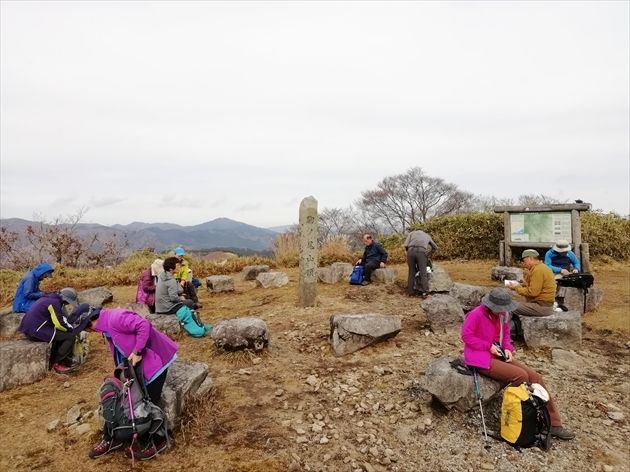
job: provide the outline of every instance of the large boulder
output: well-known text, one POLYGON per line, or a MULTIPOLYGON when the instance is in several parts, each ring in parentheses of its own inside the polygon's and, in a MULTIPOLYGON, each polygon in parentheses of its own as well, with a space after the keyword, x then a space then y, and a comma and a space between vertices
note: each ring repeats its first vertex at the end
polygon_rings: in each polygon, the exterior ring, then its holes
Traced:
POLYGON ((144 304, 134 303, 129 303, 125 305, 125 308, 138 314, 146 318, 150 314, 150 310, 148 306, 149 305, 144 304))
POLYGON ((520 319, 525 343, 530 347, 543 347, 558 348, 568 350, 575 349, 580 347, 582 338, 581 321, 581 314, 577 311, 568 311, 566 312, 555 312, 548 316, 541 317, 519 316, 520 319))
MULTIPOLYGON (((427 368, 421 383, 424 388, 429 392, 444 406, 448 409, 454 408, 461 412, 465 412, 475 408, 478 404, 474 386, 473 376, 460 373, 450 365, 454 357, 445 357, 433 361, 427 368)), ((499 382, 481 375, 477 375, 480 387, 482 402, 487 402, 497 395, 501 390, 502 386, 499 382)))
POLYGON ((19 385, 28 384, 33 383, 45 377, 48 370, 50 350, 50 345, 45 342, 35 342, 27 340, 0 341, 0 391, 19 385))
POLYGON ((465 311, 469 311, 477 306, 481 303, 481 299, 492 289, 490 287, 486 287, 459 283, 454 283, 449 294, 453 297, 460 303, 465 311))
POLYGON ((268 265, 254 265, 252 266, 246 266, 241 270, 241 276, 243 280, 256 280, 257 276, 261 273, 269 272, 270 268, 268 265))
POLYGON ((105 287, 98 287, 78 292, 78 299, 79 303, 86 303, 93 306, 102 306, 105 304, 113 301, 113 293, 109 288, 105 287))
POLYGON ((19 325, 25 313, 8 313, 0 315, 0 336, 5 337, 13 337, 16 333, 19 325))
POLYGON ((338 314, 330 317, 330 341, 333 351, 336 356, 340 356, 351 353, 373 344, 380 342, 397 335, 402 330, 401 320, 400 316, 375 314, 338 314))
POLYGON ((207 364, 198 362, 190 362, 177 360, 169 367, 161 398, 164 411, 166 413, 170 429, 175 429, 180 426, 182 414, 185 410, 186 403, 192 399, 198 392, 202 383, 207 385, 209 368, 207 364))
POLYGON ((252 317, 239 318, 221 321, 214 326, 211 336, 218 348, 229 351, 249 349, 256 351, 261 351, 268 345, 269 339, 269 334, 267 326, 264 320, 252 317))
MULTIPOLYGON (((567 287, 565 296, 564 305, 569 308, 569 310, 584 312, 584 294, 583 289, 572 287, 567 287)), ((603 289, 592 287, 587 290, 586 305, 586 312, 595 311, 601 303, 603 299, 603 289)))
POLYGON ((181 326, 178 319, 175 315, 151 314, 148 306, 144 304, 130 303, 125 306, 126 308, 149 320, 154 328, 163 333, 172 336, 179 334, 181 331, 181 326))
POLYGON ((335 284, 341 282, 348 282, 354 266, 351 263, 337 262, 328 267, 317 268, 318 281, 328 284, 335 284))
POLYGON ((265 273, 260 273, 256 278, 256 283, 258 287, 269 288, 276 288, 281 287, 288 284, 289 280, 288 275, 283 272, 269 272, 265 273))
POLYGON ((381 283, 389 285, 394 284, 398 278, 398 271, 394 268, 380 268, 375 270, 372 274, 371 281, 377 283, 381 283))
POLYGON ((420 306, 428 317, 432 330, 443 329, 448 330, 459 329, 464 318, 464 312, 462 307, 458 300, 451 296, 446 294, 435 294, 430 297, 421 301, 420 306))
POLYGON ((235 290, 234 281, 232 277, 224 275, 214 275, 206 277, 206 285, 208 289, 212 292, 216 293, 223 292, 230 292, 235 290))
POLYGON ((433 264, 432 272, 428 274, 429 282, 429 292, 433 293, 440 292, 446 293, 450 291, 453 285, 453 283, 449 275, 443 268, 436 264, 433 264))
POLYGON ((508 266, 496 266, 491 269, 491 278, 502 282, 505 280, 523 280, 523 270, 520 268, 508 266))

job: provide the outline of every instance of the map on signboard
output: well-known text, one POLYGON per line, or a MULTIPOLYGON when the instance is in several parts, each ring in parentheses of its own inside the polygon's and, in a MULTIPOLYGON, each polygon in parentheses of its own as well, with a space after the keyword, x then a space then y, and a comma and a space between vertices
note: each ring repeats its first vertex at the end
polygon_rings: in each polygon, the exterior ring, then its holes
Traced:
POLYGON ((511 242, 529 242, 552 243, 560 239, 565 239, 572 243, 571 232, 571 213, 567 212, 558 213, 548 212, 534 213, 510 213, 511 242))

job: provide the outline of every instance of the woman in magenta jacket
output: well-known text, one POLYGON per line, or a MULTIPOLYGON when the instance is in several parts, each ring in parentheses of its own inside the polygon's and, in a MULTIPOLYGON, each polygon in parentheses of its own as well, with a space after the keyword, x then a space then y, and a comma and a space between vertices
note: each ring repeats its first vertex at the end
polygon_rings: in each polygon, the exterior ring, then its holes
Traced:
MULTIPOLYGON (((167 336, 154 328, 149 321, 134 312, 121 308, 115 309, 101 309, 99 313, 93 314, 90 329, 102 333, 107 340, 114 359, 114 364, 119 366, 126 358, 133 367, 141 361, 142 371, 149 396, 154 404, 160 405, 160 399, 168 368, 177 358, 178 345, 167 336)), ((120 447, 124 444, 104 435, 102 441, 93 448, 89 454, 91 458, 99 457, 120 447)), ((167 447, 166 440, 162 443, 154 445, 151 441, 133 454, 141 460, 150 459, 167 447)))
MULTIPOLYGON (((464 360, 467 365, 474 368, 481 374, 510 385, 517 386, 525 382, 545 385, 541 375, 521 362, 515 360, 515 350, 510 339, 509 312, 517 308, 517 303, 512 300, 511 295, 506 289, 494 288, 482 300, 482 304, 469 312, 462 326, 461 337, 464 343, 464 360)), ((552 426, 551 431, 553 436, 563 439, 573 439, 575 434, 562 426, 559 412, 554 400, 550 398, 548 406, 552 426)))

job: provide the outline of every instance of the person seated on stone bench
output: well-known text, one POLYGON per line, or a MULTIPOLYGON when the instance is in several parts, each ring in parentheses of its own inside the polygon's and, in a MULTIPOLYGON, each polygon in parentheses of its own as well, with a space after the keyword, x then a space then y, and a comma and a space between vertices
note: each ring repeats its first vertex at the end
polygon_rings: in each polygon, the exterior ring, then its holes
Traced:
MULTIPOLYGON (((511 342, 509 322, 509 312, 516 309, 517 303, 513 301, 508 290, 501 288, 495 288, 482 298, 480 305, 467 314, 461 329, 461 338, 464 344, 464 360, 466 365, 476 370, 481 374, 503 383, 508 383, 513 386, 518 386, 525 382, 545 385, 541 375, 521 362, 515 360, 515 349, 511 342)), ((551 397, 547 405, 551 420, 551 434, 555 437, 562 439, 573 439, 575 434, 563 426, 555 400, 551 397)))
POLYGON ((374 240, 372 235, 368 233, 363 235, 363 242, 365 246, 364 252, 362 258, 357 261, 356 265, 363 265, 364 269, 364 280, 362 285, 366 285, 372 282, 371 278, 373 271, 379 268, 385 268, 387 262, 388 254, 384 248, 376 241, 374 240))
POLYGON ((44 292, 40 291, 39 285, 42 280, 53 275, 54 269, 51 264, 45 262, 38 265, 23 276, 18 285, 14 298, 12 309, 14 313, 26 313, 31 306, 39 299, 50 292, 44 292))
POLYGON ((75 325, 73 321, 83 312, 89 309, 88 304, 78 305, 77 292, 71 288, 64 288, 59 292, 49 293, 35 302, 24 316, 17 330, 27 335, 31 340, 51 343, 51 367, 58 373, 68 373, 75 367, 72 363, 73 348, 77 337, 84 326, 75 325), (70 315, 65 311, 68 305, 76 308, 70 315))
MULTIPOLYGON (((545 254, 544 262, 553 272, 556 280, 571 273, 578 273, 581 269, 581 264, 575 253, 571 250, 571 246, 567 240, 558 240, 545 254)), ((563 311, 568 311, 568 309, 564 304, 564 300, 566 293, 566 287, 562 286, 558 284, 556 290, 555 300, 559 309, 563 311)))
POLYGON ((203 307, 199 302, 195 284, 193 284, 193 277, 192 270, 188 261, 184 257, 186 253, 182 247, 176 247, 174 252, 179 261, 179 267, 174 271, 173 276, 182 287, 183 289, 183 294, 187 299, 192 300, 194 304, 193 308, 198 309, 203 307))
POLYGON ((533 249, 527 249, 522 253, 521 260, 522 266, 526 271, 523 282, 514 282, 507 286, 520 295, 525 297, 526 302, 519 302, 512 314, 519 316, 550 316, 553 312, 553 306, 555 298, 556 288, 555 279, 552 270, 539 260, 539 253, 533 249))
MULTIPOLYGON (((131 366, 135 366, 142 361, 141 370, 149 397, 155 405, 160 406, 163 387, 167 376, 168 367, 177 359, 178 344, 166 335, 154 328, 149 321, 138 314, 123 308, 95 310, 90 316, 90 322, 86 325, 86 330, 102 333, 107 341, 114 360, 114 367, 122 364, 126 358, 131 366)), ((134 445, 134 458, 141 460, 149 460, 168 447, 168 439, 164 437, 153 438, 147 437, 140 437, 134 445)), ((123 446, 123 442, 113 439, 105 429, 101 441, 90 450, 89 457, 93 459, 104 455, 123 446)))
POLYGON ((150 313, 155 313, 155 295, 158 276, 164 271, 163 266, 164 261, 160 259, 155 259, 151 266, 143 271, 138 282, 136 294, 136 303, 140 304, 144 304, 148 306, 150 313))
POLYGON ((176 280, 173 274, 176 270, 180 260, 176 257, 170 257, 164 260, 163 267, 164 271, 158 275, 158 280, 156 288, 155 301, 155 310, 157 314, 175 314, 184 304, 192 310, 195 304, 192 300, 183 297, 183 288, 176 280))

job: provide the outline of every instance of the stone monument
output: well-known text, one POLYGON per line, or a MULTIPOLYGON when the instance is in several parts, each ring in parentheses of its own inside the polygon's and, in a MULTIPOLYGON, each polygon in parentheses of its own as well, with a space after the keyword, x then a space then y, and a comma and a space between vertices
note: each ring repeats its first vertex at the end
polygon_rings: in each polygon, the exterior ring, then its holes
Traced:
POLYGON ((318 215, 317 210, 317 201, 314 197, 310 196, 303 199, 300 205, 299 216, 299 300, 300 306, 307 307, 315 306, 317 294, 317 284, 318 280, 317 269, 318 265, 317 226, 318 215))

